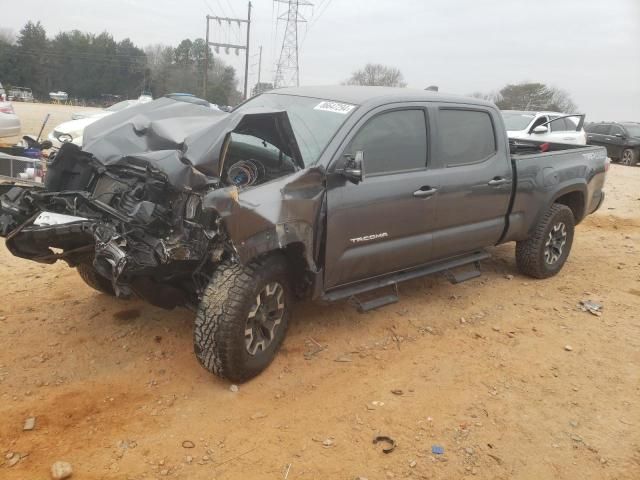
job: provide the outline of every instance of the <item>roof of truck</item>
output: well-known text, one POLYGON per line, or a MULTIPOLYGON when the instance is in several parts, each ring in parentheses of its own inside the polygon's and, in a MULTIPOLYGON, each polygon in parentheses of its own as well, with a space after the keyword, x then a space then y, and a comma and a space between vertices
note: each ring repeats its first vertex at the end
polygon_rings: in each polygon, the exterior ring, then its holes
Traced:
POLYGON ((369 104, 382 104, 392 102, 409 101, 433 101, 463 103, 487 106, 494 106, 491 102, 470 97, 451 95, 438 92, 416 89, 389 87, 361 86, 306 86, 304 87, 289 87, 273 90, 266 93, 275 94, 292 95, 324 99, 358 105, 369 104))

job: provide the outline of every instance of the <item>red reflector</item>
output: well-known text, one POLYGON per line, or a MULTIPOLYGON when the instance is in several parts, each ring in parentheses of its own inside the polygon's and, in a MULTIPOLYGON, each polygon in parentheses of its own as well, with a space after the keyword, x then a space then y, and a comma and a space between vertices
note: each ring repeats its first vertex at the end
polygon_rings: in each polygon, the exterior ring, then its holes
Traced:
POLYGON ((540 150, 541 152, 545 152, 549 151, 550 147, 550 144, 548 143, 542 143, 544 144, 540 145, 540 150))

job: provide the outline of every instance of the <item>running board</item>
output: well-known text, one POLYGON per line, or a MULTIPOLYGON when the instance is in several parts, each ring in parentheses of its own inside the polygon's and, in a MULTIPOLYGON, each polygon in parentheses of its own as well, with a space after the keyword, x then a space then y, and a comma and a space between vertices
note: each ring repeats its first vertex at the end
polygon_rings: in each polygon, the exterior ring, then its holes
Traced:
MULTIPOLYGON (((366 292, 370 292, 381 288, 396 285, 401 282, 434 274, 438 273, 447 272, 454 269, 471 264, 478 266, 480 261, 491 257, 486 251, 479 251, 471 254, 455 257, 447 260, 434 263, 421 267, 409 270, 400 271, 383 277, 344 286, 324 293, 320 298, 323 302, 333 302, 353 297, 366 292)), ((474 275, 479 275, 479 271, 475 268, 474 275)), ((463 274, 458 278, 464 278, 463 274)))
POLYGON ((481 276, 480 265, 479 261, 475 261, 477 262, 473 262, 474 269, 460 272, 454 272, 450 270, 446 270, 443 275, 453 284, 457 284, 481 276))
POLYGON ((393 291, 392 293, 371 298, 367 300, 363 300, 356 296, 351 297, 352 302, 355 304, 356 308, 359 313, 364 313, 399 301, 399 293, 397 284, 393 284, 393 291))

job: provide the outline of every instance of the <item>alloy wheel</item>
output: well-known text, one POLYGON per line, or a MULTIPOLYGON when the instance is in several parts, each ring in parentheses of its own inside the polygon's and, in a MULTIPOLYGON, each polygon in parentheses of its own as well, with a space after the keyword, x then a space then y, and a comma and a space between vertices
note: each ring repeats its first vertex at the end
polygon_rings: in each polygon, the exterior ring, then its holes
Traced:
POLYGON ((283 319, 285 313, 284 290, 283 286, 277 282, 271 282, 264 286, 257 296, 249 312, 245 328, 245 344, 247 352, 253 356, 264 351, 270 346, 283 319))
POLYGON ((562 222, 557 222, 552 228, 548 235, 544 250, 544 257, 547 264, 551 265, 557 262, 562 255, 567 239, 567 232, 566 225, 562 222))

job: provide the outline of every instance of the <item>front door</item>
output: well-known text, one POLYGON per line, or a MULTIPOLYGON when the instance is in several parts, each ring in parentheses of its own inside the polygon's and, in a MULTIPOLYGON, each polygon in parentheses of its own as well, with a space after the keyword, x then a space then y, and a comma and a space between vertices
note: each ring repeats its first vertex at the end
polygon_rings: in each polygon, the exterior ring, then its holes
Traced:
POLYGON ((338 171, 345 155, 354 155, 358 150, 364 153, 364 179, 358 184, 352 183, 336 171, 328 175, 327 196, 327 230, 325 284, 326 289, 413 267, 429 261, 432 256, 432 231, 435 224, 434 191, 431 187, 430 173, 427 167, 428 149, 426 108, 419 104, 397 104, 378 108, 364 116, 347 138, 336 164, 338 171))

